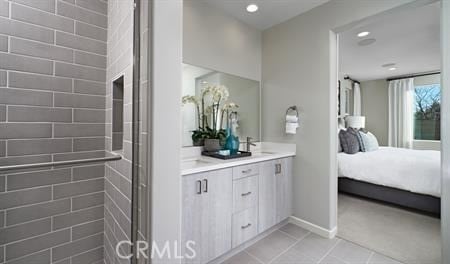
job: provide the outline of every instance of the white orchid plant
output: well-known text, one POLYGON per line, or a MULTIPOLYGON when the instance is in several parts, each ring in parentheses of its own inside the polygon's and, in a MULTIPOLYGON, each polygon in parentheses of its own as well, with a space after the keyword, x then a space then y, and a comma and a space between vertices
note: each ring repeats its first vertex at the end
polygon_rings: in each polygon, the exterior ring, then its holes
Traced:
POLYGON ((194 142, 199 142, 205 139, 218 139, 222 142, 224 142, 226 135, 223 125, 224 114, 234 110, 238 108, 236 104, 228 101, 229 96, 229 92, 226 86, 216 84, 204 83, 199 98, 191 95, 187 95, 182 98, 183 105, 190 104, 194 104, 196 108, 199 128, 193 132, 192 138, 194 142), (211 124, 208 122, 211 121, 211 124))

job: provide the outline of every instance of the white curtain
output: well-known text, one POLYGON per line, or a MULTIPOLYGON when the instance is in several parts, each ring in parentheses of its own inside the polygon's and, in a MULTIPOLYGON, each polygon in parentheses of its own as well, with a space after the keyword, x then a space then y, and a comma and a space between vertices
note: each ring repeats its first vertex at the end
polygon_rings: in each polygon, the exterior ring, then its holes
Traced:
POLYGON ((391 81, 389 83, 389 146, 401 148, 412 148, 413 138, 413 122, 414 94, 414 82, 412 77, 408 79, 403 79, 391 81))
POLYGON ((353 86, 353 94, 354 100, 353 115, 356 116, 361 116, 361 93, 360 84, 355 82, 353 86))

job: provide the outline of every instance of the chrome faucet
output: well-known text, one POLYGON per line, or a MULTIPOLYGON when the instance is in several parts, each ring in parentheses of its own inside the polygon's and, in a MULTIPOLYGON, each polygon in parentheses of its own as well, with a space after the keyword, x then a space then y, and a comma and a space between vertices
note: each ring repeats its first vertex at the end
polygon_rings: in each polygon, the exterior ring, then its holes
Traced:
POLYGON ((246 140, 247 141, 243 143, 246 143, 246 151, 249 152, 251 151, 251 146, 256 146, 256 144, 255 144, 251 141, 252 139, 251 137, 247 137, 246 140))

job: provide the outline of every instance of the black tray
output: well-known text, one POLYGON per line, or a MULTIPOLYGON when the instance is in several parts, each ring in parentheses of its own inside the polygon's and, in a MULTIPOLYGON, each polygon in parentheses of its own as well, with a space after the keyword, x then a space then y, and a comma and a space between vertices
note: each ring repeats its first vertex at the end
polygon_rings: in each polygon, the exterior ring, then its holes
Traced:
POLYGON ((251 152, 243 151, 239 151, 235 154, 226 155, 222 155, 217 152, 212 152, 204 151, 203 150, 202 155, 220 159, 225 160, 240 158, 244 157, 248 157, 252 155, 252 153, 251 152))

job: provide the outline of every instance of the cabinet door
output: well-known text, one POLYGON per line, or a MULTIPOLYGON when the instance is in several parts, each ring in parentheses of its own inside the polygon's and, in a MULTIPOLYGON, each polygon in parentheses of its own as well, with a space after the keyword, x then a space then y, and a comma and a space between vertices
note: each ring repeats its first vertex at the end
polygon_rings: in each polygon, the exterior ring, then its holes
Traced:
POLYGON ((291 158, 286 158, 279 160, 275 161, 275 165, 276 169, 275 173, 276 183, 276 222, 278 223, 289 217, 291 215, 292 199, 292 163, 291 158))
POLYGON ((258 232, 260 233, 268 229, 276 224, 276 188, 275 167, 275 163, 276 162, 272 161, 260 163, 259 188, 258 194, 259 192, 258 219, 258 232))
POLYGON ((208 239, 206 240, 208 251, 208 257, 207 261, 210 261, 231 250, 232 236, 232 232, 231 228, 232 222, 232 203, 233 199, 232 182, 232 168, 228 169, 220 170, 209 173, 206 184, 207 184, 206 195, 208 207, 207 205, 208 222, 206 226, 208 229, 208 239))
POLYGON ((194 259, 184 259, 183 263, 193 263, 198 264, 207 262, 208 257, 207 242, 208 244, 207 235, 208 217, 206 207, 207 206, 205 196, 202 191, 202 182, 207 179, 208 173, 202 173, 186 176, 184 176, 182 180, 182 255, 184 256, 186 253, 191 254, 191 252, 186 250, 186 243, 189 241, 194 241, 195 245, 191 247, 195 250, 196 256, 194 259))

